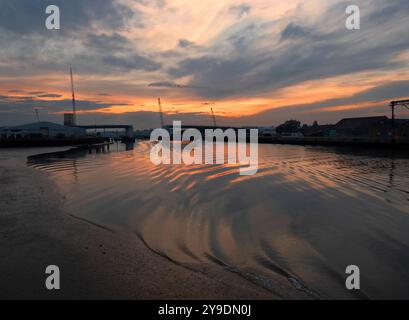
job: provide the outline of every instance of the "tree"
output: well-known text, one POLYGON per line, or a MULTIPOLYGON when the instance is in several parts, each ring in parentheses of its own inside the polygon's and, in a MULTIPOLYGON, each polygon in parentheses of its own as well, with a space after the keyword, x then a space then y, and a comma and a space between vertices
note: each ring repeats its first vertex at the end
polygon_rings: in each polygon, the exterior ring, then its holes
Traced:
POLYGON ((279 133, 292 133, 299 132, 301 128, 301 122, 297 120, 287 120, 286 122, 278 126, 276 130, 279 133))

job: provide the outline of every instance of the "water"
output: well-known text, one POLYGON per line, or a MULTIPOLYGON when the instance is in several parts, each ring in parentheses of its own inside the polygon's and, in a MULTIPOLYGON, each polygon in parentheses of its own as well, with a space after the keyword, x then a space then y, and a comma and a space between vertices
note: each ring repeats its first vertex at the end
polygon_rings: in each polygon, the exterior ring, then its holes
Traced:
POLYGON ((259 173, 253 176, 239 176, 237 165, 154 166, 149 159, 150 142, 139 142, 133 150, 123 151, 121 146, 111 147, 111 153, 93 154, 81 153, 33 161, 29 165, 49 173, 67 198, 65 204, 71 214, 104 226, 133 233, 154 250, 179 263, 188 265, 219 264, 238 272, 250 274, 268 286, 268 280, 278 276, 285 278, 295 287, 312 292, 322 298, 409 298, 409 157, 400 154, 319 147, 273 145, 259 145, 259 173), (353 294, 345 288, 345 270, 347 265, 358 265, 361 271, 361 291, 353 294))

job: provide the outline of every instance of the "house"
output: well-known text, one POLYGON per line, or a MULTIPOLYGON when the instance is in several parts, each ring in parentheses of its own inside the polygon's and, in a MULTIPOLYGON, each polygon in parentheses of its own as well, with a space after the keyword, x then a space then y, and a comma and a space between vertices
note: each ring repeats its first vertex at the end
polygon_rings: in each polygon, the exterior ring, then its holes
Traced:
POLYGON ((302 128, 302 133, 307 137, 320 137, 329 136, 330 132, 330 130, 335 126, 333 125, 327 124, 329 125, 319 125, 307 126, 302 128))
POLYGON ((69 138, 82 138, 87 137, 86 130, 81 128, 75 127, 70 127, 49 122, 38 122, 18 126, 6 127, 0 128, 0 139, 42 139, 69 138))

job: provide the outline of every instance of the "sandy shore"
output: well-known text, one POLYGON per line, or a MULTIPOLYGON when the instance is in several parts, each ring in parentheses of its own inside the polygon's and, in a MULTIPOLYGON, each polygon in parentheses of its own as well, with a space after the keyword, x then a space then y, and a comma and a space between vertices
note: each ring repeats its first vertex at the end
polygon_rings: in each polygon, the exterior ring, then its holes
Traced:
POLYGON ((148 248, 135 235, 126 235, 82 221, 63 211, 62 202, 64 198, 45 174, 24 165, 8 161, 0 160, 0 299, 187 299, 252 299, 309 298, 304 292, 294 289, 284 279, 277 279, 277 285, 268 290, 249 281, 239 275, 216 266, 201 268, 206 272, 194 271, 176 264, 153 252, 148 248), (58 265, 61 271, 61 291, 47 291, 44 284, 46 277, 45 270, 47 265, 58 265))

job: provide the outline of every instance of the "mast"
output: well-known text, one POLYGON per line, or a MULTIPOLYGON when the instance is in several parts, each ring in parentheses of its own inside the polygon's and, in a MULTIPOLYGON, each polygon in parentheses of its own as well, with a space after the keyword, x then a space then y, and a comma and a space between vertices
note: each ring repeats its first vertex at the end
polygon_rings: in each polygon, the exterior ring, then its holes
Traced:
POLYGON ((164 125, 163 111, 162 109, 161 100, 162 99, 158 98, 158 103, 160 116, 161 126, 163 129, 164 125))
POLYGON ((211 111, 213 122, 214 127, 217 127, 216 118, 212 107, 211 110, 211 111))
POLYGON ((36 117, 37 122, 40 122, 39 112, 38 109, 34 109, 36 117))
POLYGON ((71 83, 72 95, 73 113, 73 125, 76 125, 76 103, 75 96, 74 83, 72 67, 70 65, 70 77, 71 83))

